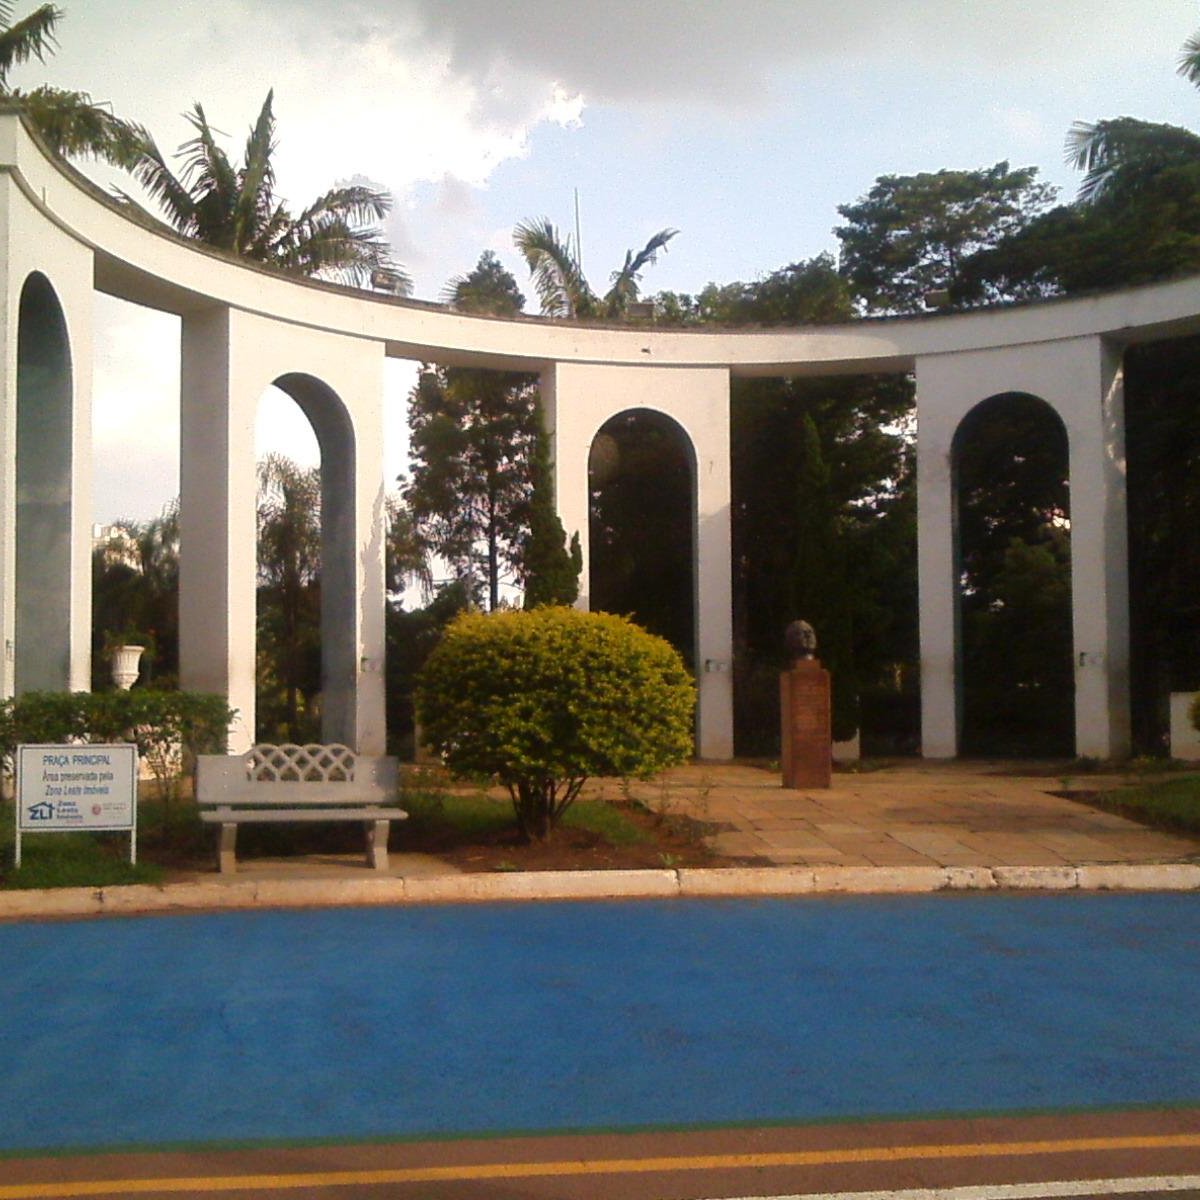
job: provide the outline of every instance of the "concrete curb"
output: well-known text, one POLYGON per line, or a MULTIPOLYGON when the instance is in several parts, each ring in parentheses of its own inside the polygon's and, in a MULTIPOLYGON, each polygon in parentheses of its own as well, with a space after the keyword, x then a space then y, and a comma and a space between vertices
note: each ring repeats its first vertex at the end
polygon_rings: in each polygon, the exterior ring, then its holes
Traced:
POLYGON ((135 885, 107 888, 73 888, 0 892, 0 920, 133 914, 137 913, 442 903, 503 902, 547 900, 696 897, 752 897, 842 894, 913 894, 946 891, 1105 891, 1200 891, 1200 863, 1065 866, 927 867, 751 867, 467 874, 404 878, 196 881, 159 886, 135 885))

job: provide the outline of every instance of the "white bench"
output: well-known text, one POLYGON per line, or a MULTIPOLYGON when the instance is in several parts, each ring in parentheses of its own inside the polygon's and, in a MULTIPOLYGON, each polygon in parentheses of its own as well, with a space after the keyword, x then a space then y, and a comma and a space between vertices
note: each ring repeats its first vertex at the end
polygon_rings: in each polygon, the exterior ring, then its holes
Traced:
POLYGON ((408 814, 400 808, 384 806, 397 798, 398 761, 392 756, 359 756, 343 744, 276 745, 263 743, 240 756, 202 755, 197 758, 196 798, 202 822, 221 824, 218 858, 221 873, 236 871, 236 836, 239 823, 260 823, 330 821, 360 821, 365 828, 367 865, 381 871, 388 870, 388 838, 391 821, 405 819, 408 814))

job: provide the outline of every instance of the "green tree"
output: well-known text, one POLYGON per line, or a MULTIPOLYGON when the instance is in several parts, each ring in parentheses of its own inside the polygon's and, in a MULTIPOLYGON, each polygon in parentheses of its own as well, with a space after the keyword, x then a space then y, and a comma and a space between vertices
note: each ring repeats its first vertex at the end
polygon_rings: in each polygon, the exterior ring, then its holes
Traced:
MULTIPOLYGON (((875 723, 865 731, 874 744, 890 751, 912 748, 914 697, 904 684, 916 657, 915 510, 911 437, 912 385, 906 377, 736 378, 732 381, 731 441, 734 632, 735 737, 739 753, 770 755, 778 753, 778 672, 784 664, 783 632, 789 622, 801 616, 814 624, 820 640, 820 656, 832 674, 836 736, 853 735, 861 702, 875 723)), ((686 323, 747 324, 839 323, 854 316, 850 289, 828 255, 792 264, 754 282, 707 286, 699 295, 673 301, 686 323)), ((665 539, 672 545, 690 545, 689 529, 683 524, 665 539)))
POLYGON ((640 251, 627 250, 623 266, 611 273, 609 290, 600 298, 592 290, 582 270, 577 251, 570 237, 562 238, 557 229, 547 218, 520 222, 514 232, 514 242, 529 267, 544 315, 577 319, 618 319, 628 313, 630 304, 638 299, 642 272, 657 261, 658 254, 679 231, 667 228, 655 233, 640 251))
POLYGON ((648 777, 687 758, 693 747, 694 686, 675 649, 621 617, 545 606, 536 610, 462 615, 449 626, 421 672, 416 699, 425 735, 456 776, 498 781, 510 794, 520 831, 526 838, 546 839, 590 776, 648 777))
POLYGON ((420 583, 427 591, 433 584, 427 555, 412 514, 400 496, 393 494, 385 497, 384 510, 386 531, 385 550, 385 571, 387 592, 394 594, 402 592, 412 582, 420 583))
POLYGON ((589 550, 590 608, 625 615, 674 646, 690 666, 695 663, 694 504, 695 474, 691 447, 679 426, 668 417, 650 410, 634 410, 619 414, 605 423, 594 440, 589 458, 589 550))
POLYGON ((62 155, 91 155, 124 167, 131 166, 139 140, 145 133, 140 127, 118 118, 105 106, 94 103, 86 93, 43 85, 32 90, 13 88, 7 80, 13 67, 36 58, 41 63, 56 47, 55 29, 65 13, 52 4, 42 4, 24 18, 13 22, 13 5, 7 0, 0 0, 0 98, 20 106, 50 148, 62 155))
POLYGON ((525 299, 512 275, 503 265, 493 250, 483 251, 477 265, 470 273, 452 278, 443 290, 443 301, 460 311, 480 315, 507 317, 515 316, 523 310, 525 299))
MULTIPOLYGON (((1154 186, 1159 173, 1172 168, 1193 166, 1200 162, 1200 136, 1184 128, 1126 117, 1093 122, 1076 122, 1068 133, 1066 146, 1067 162, 1086 173, 1079 189, 1079 200, 1084 203, 1095 203, 1117 195, 1129 197, 1154 186)), ((1178 60, 1177 73, 1200 90, 1200 32, 1185 41, 1178 60)))
POLYGON ((963 663, 963 750, 975 754, 1070 754, 1073 744, 1068 448, 1065 428, 1046 402, 1025 394, 995 396, 974 409, 961 424, 955 444, 963 663))
MULTIPOLYGON (((537 377, 531 374, 464 368, 424 368, 410 397, 409 415, 411 474, 403 493, 416 529, 427 548, 452 566, 456 574, 485 589, 489 610, 498 607, 503 578, 519 579, 522 568, 522 545, 528 525, 531 494, 530 462, 540 432, 536 405, 537 377)), ((451 282, 449 294, 454 306, 466 311, 512 316, 525 302, 512 277, 489 252, 484 254, 471 274, 451 282)))
POLYGON ((134 635, 148 643, 141 665, 145 681, 158 687, 171 686, 178 678, 178 606, 179 538, 178 501, 172 502, 158 518, 145 522, 126 520, 115 522, 107 542, 93 550, 92 661, 92 688, 102 689, 111 685, 107 655, 108 646, 134 635))
POLYGON ((230 253, 294 274, 338 278, 361 285, 378 269, 393 271, 406 291, 408 280, 390 261, 388 246, 377 223, 389 212, 391 202, 387 194, 356 184, 331 189, 294 216, 276 194, 272 155, 278 144, 270 91, 246 141, 243 165, 235 168, 219 144, 200 103, 186 117, 197 134, 180 148, 184 168, 181 177, 175 174, 148 133, 140 137, 133 173, 161 208, 171 226, 180 233, 230 253))
POLYGON ((1013 537, 989 581, 985 605, 979 592, 963 597, 963 752, 969 754, 1070 755, 1074 740, 1072 695, 1073 687, 1069 532, 1063 527, 1042 530, 1035 545, 1013 537))
POLYGON ((1011 170, 1005 161, 977 171, 943 171, 906 176, 881 176, 866 196, 837 210, 847 223, 833 229, 841 244, 841 269, 856 297, 868 312, 921 312, 930 293, 946 292, 952 305, 1005 298, 981 288, 979 280, 964 274, 964 265, 975 255, 1025 227, 1054 200, 1055 189, 1037 182, 1036 167, 1011 170))
POLYGON ((832 255, 822 254, 810 260, 792 263, 753 283, 737 282, 725 285, 709 284, 696 296, 666 292, 653 296, 656 323, 668 325, 760 325, 769 326, 843 322, 852 318, 853 311, 847 282, 839 273, 832 255))
POLYGON ((302 468, 284 455, 270 454, 258 464, 258 720, 261 733, 301 742, 316 740, 320 724, 312 705, 321 687, 320 575, 321 567, 321 485, 319 468, 302 468))
POLYGON ((578 597, 582 555, 578 532, 573 533, 568 549, 565 532, 554 505, 552 472, 544 426, 540 420, 530 465, 531 485, 527 532, 522 542, 520 556, 520 572, 524 589, 524 607, 528 609, 550 605, 572 605, 578 597))
POLYGON ((1130 347, 1125 355, 1128 500, 1131 681, 1134 747, 1141 754, 1162 754, 1167 746, 1170 692, 1200 690, 1200 477, 1200 423, 1195 419, 1200 396, 1200 337, 1188 337, 1130 347))

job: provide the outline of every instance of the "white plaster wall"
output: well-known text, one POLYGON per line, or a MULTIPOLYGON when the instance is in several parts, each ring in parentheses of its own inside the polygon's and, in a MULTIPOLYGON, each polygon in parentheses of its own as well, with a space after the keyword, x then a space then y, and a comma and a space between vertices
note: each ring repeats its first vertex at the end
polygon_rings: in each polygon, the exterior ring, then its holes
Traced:
POLYGON ((11 695, 14 687, 16 598, 16 461, 18 329, 21 292, 29 275, 37 270, 48 279, 62 309, 70 355, 73 425, 70 448, 72 491, 70 518, 72 549, 69 579, 62 581, 70 596, 66 686, 76 691, 90 688, 91 604, 91 436, 93 261, 90 249, 54 225, 50 226, 9 174, 0 175, 0 227, 3 231, 2 280, 4 346, 0 361, 0 607, 0 694, 11 695))
POLYGON ((923 752, 932 757, 951 757, 957 750, 957 598, 953 550, 953 499, 950 456, 954 433, 963 417, 982 400, 1007 392, 1027 392, 1047 402, 1063 420, 1069 443, 1073 629, 1077 754, 1105 758, 1127 755, 1129 742, 1128 649, 1128 603, 1122 391, 1117 352, 1097 337, 1086 337, 1010 348, 931 356, 917 363, 919 572, 921 593, 923 752))
POLYGON ((1105 334, 1136 341, 1138 330, 1161 337, 1200 330, 1200 276, 1098 296, 969 314, 863 321, 838 326, 746 331, 685 331, 583 327, 564 322, 469 317, 437 306, 371 296, 327 285, 290 280, 244 265, 128 219, 68 167, 47 157, 14 115, 0 115, 0 163, 47 218, 96 251, 96 287, 129 300, 181 314, 208 300, 341 333, 386 342, 388 355, 428 361, 541 370, 558 361, 630 365, 728 367, 741 374, 826 374, 845 370, 908 370, 916 357, 1105 334))
POLYGON ((1190 709, 1197 693, 1192 692, 1172 692, 1170 696, 1170 754, 1173 758, 1192 762, 1200 760, 1200 732, 1193 727, 1190 716, 1190 709))
POLYGON ((243 717, 232 732, 231 751, 245 748, 253 736, 255 583, 256 557, 254 432, 258 398, 279 377, 296 372, 314 377, 337 394, 353 427, 355 495, 344 513, 353 543, 352 577, 345 581, 357 597, 350 636, 356 649, 353 685, 357 689, 351 741, 361 754, 383 754, 386 739, 383 690, 384 675, 383 384, 383 347, 379 345, 234 310, 216 309, 185 317, 183 333, 183 409, 181 423, 181 672, 186 686, 227 692, 243 717))
POLYGON ((696 553, 695 606, 697 626, 698 746, 701 757, 725 760, 733 755, 729 416, 729 372, 719 369, 681 369, 562 363, 554 369, 542 395, 553 434, 557 505, 567 536, 578 531, 584 555, 580 605, 587 607, 589 589, 588 508, 587 463, 592 440, 603 424, 614 415, 633 409, 649 409, 673 417, 690 439, 696 459, 696 553))

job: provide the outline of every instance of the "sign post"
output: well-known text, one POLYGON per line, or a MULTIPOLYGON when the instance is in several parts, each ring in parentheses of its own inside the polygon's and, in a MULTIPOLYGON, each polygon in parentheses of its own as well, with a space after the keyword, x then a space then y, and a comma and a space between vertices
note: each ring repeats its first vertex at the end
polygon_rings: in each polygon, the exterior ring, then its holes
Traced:
POLYGON ((138 764, 136 747, 130 744, 86 745, 21 745, 17 747, 17 783, 15 867, 21 866, 21 834, 30 832, 101 831, 126 831, 130 833, 130 863, 136 864, 136 833, 138 764))

